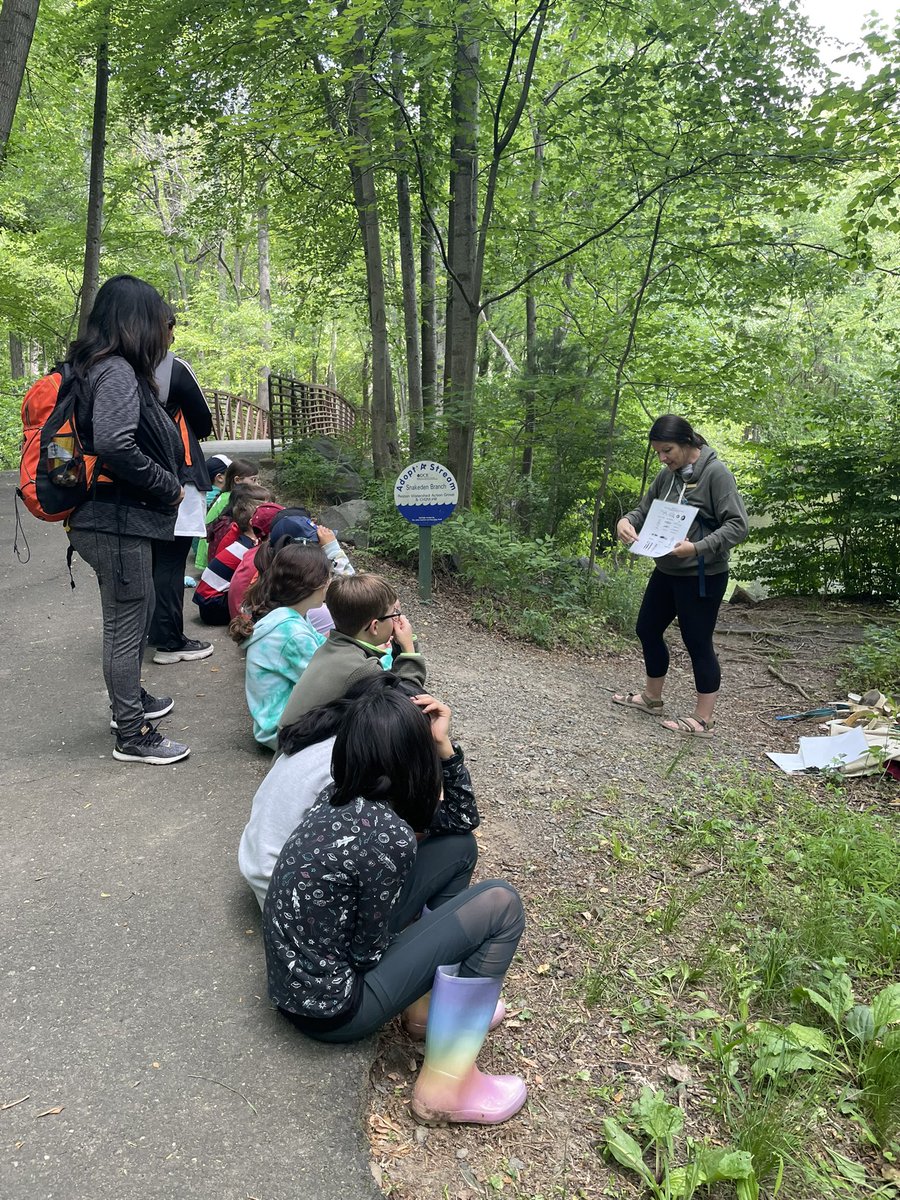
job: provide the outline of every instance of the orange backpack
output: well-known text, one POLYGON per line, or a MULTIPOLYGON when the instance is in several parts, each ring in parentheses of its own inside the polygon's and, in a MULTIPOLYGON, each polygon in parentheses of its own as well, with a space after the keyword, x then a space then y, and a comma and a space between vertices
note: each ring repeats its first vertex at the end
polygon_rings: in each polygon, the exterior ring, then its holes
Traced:
POLYGON ((65 520, 87 497, 97 475, 97 458, 86 452, 76 424, 76 404, 81 394, 81 385, 70 365, 65 362, 54 371, 35 382, 25 395, 22 406, 23 438, 18 494, 30 512, 41 520, 54 522, 65 520))

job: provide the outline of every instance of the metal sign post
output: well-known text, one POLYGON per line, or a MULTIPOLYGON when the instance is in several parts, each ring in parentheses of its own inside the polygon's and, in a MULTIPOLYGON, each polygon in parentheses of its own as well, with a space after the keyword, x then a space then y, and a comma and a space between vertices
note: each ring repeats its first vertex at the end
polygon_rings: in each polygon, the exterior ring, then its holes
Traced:
POLYGON ((452 515, 458 501, 458 486, 452 473, 441 464, 430 460, 421 460, 405 468, 398 477, 394 489, 394 503, 402 517, 419 528, 419 558, 418 575, 420 601, 430 603, 432 583, 432 527, 445 521, 452 515))

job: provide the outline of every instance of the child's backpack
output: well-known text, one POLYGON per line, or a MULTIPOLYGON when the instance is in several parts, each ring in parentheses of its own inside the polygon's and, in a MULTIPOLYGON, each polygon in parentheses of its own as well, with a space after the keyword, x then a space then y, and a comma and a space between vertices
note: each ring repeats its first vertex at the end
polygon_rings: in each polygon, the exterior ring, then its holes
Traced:
POLYGON ((32 514, 42 520, 54 522, 66 519, 87 497, 98 470, 97 457, 86 452, 82 433, 89 439, 91 430, 76 428, 76 406, 82 394, 81 384, 69 364, 63 363, 54 371, 35 382, 25 395, 22 407, 23 437, 18 494, 32 514))
POLYGON ((212 561, 232 527, 237 530, 230 513, 222 512, 207 529, 208 561, 212 561))

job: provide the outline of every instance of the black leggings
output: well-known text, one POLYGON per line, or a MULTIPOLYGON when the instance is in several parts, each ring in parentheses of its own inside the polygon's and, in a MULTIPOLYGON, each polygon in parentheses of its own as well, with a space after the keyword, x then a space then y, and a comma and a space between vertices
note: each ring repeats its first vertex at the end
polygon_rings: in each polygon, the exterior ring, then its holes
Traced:
POLYGON ((391 927, 398 933, 375 967, 364 975, 362 1001, 354 1017, 342 1027, 317 1033, 304 1026, 306 1034, 324 1042, 352 1042, 370 1035, 430 990, 437 966, 460 963, 460 975, 503 978, 510 964, 524 928, 524 913, 518 892, 503 880, 490 880, 468 887, 477 857, 477 843, 471 834, 431 836, 420 843, 415 864, 392 912, 391 927), (429 910, 415 920, 425 904, 429 910))
POLYGON ((719 610, 728 582, 728 572, 705 576, 706 597, 700 597, 698 576, 667 575, 656 569, 650 577, 637 620, 636 633, 642 644, 646 673, 649 678, 660 678, 666 675, 669 667, 669 653, 663 635, 673 620, 677 618, 683 641, 691 660, 697 692, 703 695, 719 691, 721 674, 713 643, 713 635, 719 610))

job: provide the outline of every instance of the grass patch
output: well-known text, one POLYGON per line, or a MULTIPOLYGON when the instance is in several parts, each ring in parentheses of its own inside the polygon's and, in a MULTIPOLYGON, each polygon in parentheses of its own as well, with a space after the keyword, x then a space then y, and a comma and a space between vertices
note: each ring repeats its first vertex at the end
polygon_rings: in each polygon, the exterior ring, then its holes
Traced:
MULTIPOLYGON (((815 794, 745 768, 697 774, 681 763, 666 776, 670 794, 645 823, 627 828, 628 855, 614 852, 625 843, 625 822, 613 823, 592 839, 592 860, 602 853, 623 905, 578 898, 559 914, 582 943, 587 959, 578 989, 581 998, 622 1032, 639 1038, 642 1052, 686 1064, 702 1091, 687 1093, 707 1114, 693 1130, 689 1121, 666 1152, 671 1163, 689 1163, 714 1122, 720 1131, 713 1142, 747 1154, 762 1197, 778 1195, 796 1200, 853 1195, 897 1196, 900 1192, 881 1177, 879 1165, 900 1161, 900 840, 892 812, 850 812, 840 788, 822 783, 815 794), (587 908, 601 916, 586 923, 587 908)), ((636 1115, 619 1125, 632 1140, 620 1143, 655 1167, 636 1115)))

